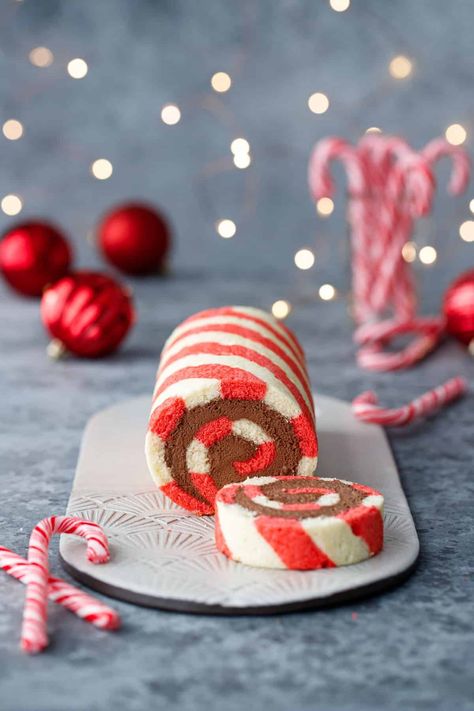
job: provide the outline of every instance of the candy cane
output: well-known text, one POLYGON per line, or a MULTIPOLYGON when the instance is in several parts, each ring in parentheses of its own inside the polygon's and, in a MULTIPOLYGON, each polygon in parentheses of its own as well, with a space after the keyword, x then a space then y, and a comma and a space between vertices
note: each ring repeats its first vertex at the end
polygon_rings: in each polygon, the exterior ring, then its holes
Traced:
POLYGON ((467 383, 462 377, 455 377, 434 389, 427 392, 406 405, 388 410, 378 406, 378 399, 375 393, 371 391, 364 392, 353 400, 352 407, 355 417, 363 422, 377 424, 385 426, 399 426, 407 424, 419 418, 428 416, 439 410, 446 405, 462 396, 467 390, 467 383))
POLYGON ((73 517, 61 516, 53 516, 43 520, 35 526, 31 534, 28 553, 29 573, 23 618, 21 641, 22 649, 29 653, 38 653, 48 645, 47 628, 46 630, 49 568, 48 561, 48 548, 52 535, 56 533, 77 535, 87 540, 87 556, 89 561, 96 564, 108 562, 109 558, 109 550, 106 536, 98 524, 73 517))
POLYGON ((351 226, 354 316, 359 328, 356 332, 356 340, 364 346, 357 356, 360 366, 381 371, 407 367, 418 361, 437 345, 443 334, 443 328, 439 319, 416 319, 417 302, 411 267, 402 257, 402 247, 411 238, 414 218, 430 213, 435 188, 434 163, 445 155, 452 159, 453 169, 448 188, 455 195, 466 187, 470 171, 469 160, 464 150, 450 145, 443 139, 435 139, 418 154, 401 138, 369 135, 363 137, 355 148, 338 138, 325 139, 317 144, 311 155, 308 173, 311 191, 314 197, 332 193, 334 187, 329 172, 329 163, 339 157, 346 165, 349 181, 349 195, 348 218, 351 226), (384 348, 392 337, 400 332, 413 332, 419 335, 412 344, 399 353, 384 353, 384 348), (381 335, 378 319, 387 317, 387 309, 392 311, 392 319, 383 322, 381 335))
POLYGON ((311 194, 315 200, 324 197, 331 197, 334 193, 334 185, 330 169, 333 162, 337 160, 342 162, 346 170, 350 198, 348 208, 348 218, 351 225, 353 236, 353 278, 355 317, 359 321, 365 317, 370 281, 368 275, 370 268, 369 255, 366 247, 369 239, 370 223, 369 204, 367 191, 369 184, 366 173, 364 161, 355 148, 342 139, 330 137, 319 142, 315 147, 310 158, 308 169, 308 180, 311 194))
MULTIPOLYGON (((48 596, 50 600, 59 604, 91 624, 101 629, 114 630, 120 626, 120 618, 117 612, 93 597, 63 580, 53 576, 48 577, 48 596)), ((16 579, 26 584, 30 578, 30 569, 28 561, 3 546, 0 546, 0 568, 16 579)))
POLYGON ((470 160, 468 155, 465 150, 458 146, 450 145, 445 139, 439 138, 431 141, 427 144, 421 152, 421 154, 432 167, 442 157, 447 157, 451 158, 453 165, 453 169, 448 186, 448 191, 453 195, 457 195, 461 193, 466 189, 470 176, 470 160))
POLYGON ((437 317, 427 317, 403 321, 389 320, 375 324, 367 324, 355 331, 354 338, 361 346, 357 354, 357 361, 360 366, 367 369, 377 371, 399 370, 412 366, 431 352, 441 339, 444 333, 445 324, 444 319, 437 317), (401 351, 393 352, 384 350, 393 338, 411 332, 420 334, 401 351))

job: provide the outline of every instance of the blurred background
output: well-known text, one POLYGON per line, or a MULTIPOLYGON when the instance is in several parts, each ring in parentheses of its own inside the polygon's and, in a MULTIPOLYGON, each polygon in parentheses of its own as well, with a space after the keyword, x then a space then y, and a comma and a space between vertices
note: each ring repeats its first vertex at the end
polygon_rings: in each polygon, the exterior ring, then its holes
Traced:
MULTIPOLYGON (((180 274, 259 275, 269 279, 264 307, 279 298, 295 298, 295 291, 316 294, 323 283, 330 283, 340 294, 349 288, 349 249, 345 219, 345 176, 336 168, 338 190, 332 215, 320 216, 308 194, 306 172, 310 147, 324 135, 339 134, 354 142, 370 127, 405 136, 416 148, 451 128, 451 140, 469 146, 472 132, 474 57, 472 37, 473 7, 468 0, 448 4, 440 0, 381 2, 374 0, 269 0, 229 2, 92 0, 2 0, 0 29, 1 43, 1 226, 5 231, 19 220, 40 217, 59 224, 73 240, 79 266, 101 265, 90 238, 102 213, 123 201, 139 198, 160 206, 173 225, 172 272, 180 274), (305 247, 315 253, 315 266, 302 272, 295 264, 295 253, 305 247)), ((437 250, 434 264, 414 263, 423 288, 437 301, 447 283, 473 260, 474 244, 459 237, 459 226, 470 217, 470 194, 454 199, 445 193, 449 166, 439 166, 439 193, 432 217, 416 223, 417 249, 430 244, 437 250)))

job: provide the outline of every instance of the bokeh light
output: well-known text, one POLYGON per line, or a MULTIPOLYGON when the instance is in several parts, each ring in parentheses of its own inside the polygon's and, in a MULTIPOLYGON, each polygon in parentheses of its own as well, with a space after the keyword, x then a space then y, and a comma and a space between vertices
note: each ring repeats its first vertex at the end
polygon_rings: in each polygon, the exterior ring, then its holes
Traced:
POLYGON ((396 79, 403 79, 408 77, 412 73, 413 67, 412 61, 407 57, 403 55, 398 55, 391 60, 389 66, 389 71, 392 77, 396 79))
POLYGON ((462 145, 465 141, 467 137, 467 133, 464 127, 460 124, 455 123, 447 127, 445 134, 446 139, 450 144, 455 146, 462 145))
POLYGON ((417 248, 415 242, 409 241, 403 245, 402 250, 402 257, 407 263, 411 263, 415 261, 417 254, 417 248))
POLYGON ((23 205, 21 198, 17 195, 13 194, 8 194, 3 197, 1 201, 1 208, 4 213, 9 216, 14 216, 20 213, 22 209, 23 205))
POLYGON ((17 140, 21 138, 23 134, 23 126, 19 120, 13 119, 8 119, 3 125, 2 130, 5 137, 9 140, 13 141, 17 140))
POLYGON ((316 206, 317 211, 319 215, 324 217, 328 216, 332 214, 334 210, 334 203, 332 199, 328 197, 322 197, 317 201, 316 206))
POLYGON ((436 261, 437 257, 437 252, 435 248, 428 245, 421 248, 419 252, 419 260, 425 265, 431 265, 436 261))
POLYGON ((459 232, 461 239, 467 242, 471 242, 474 241, 474 221, 470 220, 464 222, 460 225, 459 232))
POLYGON ((334 299, 336 292, 335 288, 331 284, 327 283, 322 285, 319 289, 319 296, 322 300, 327 301, 334 299))
POLYGON ((337 12, 343 12, 347 10, 350 6, 350 0, 329 0, 330 8, 337 12))
POLYGON ((239 153, 234 155, 233 160, 236 167, 240 169, 244 169, 250 166, 251 162, 251 156, 247 153, 239 153))
POLYGON ((29 59, 32 64, 37 67, 44 68, 48 67, 52 64, 54 60, 54 56, 50 49, 46 47, 41 46, 31 49, 29 55, 29 59))
POLYGON ((326 112, 329 107, 329 99, 325 94, 320 92, 316 92, 309 97, 308 102, 308 106, 311 111, 316 114, 322 114, 326 112))
POLYGON ((228 91, 230 89, 232 82, 230 75, 225 72, 217 72, 212 76, 211 81, 211 85, 214 90, 219 93, 223 93, 228 91))
POLYGON ((88 71, 88 66, 85 60, 81 58, 74 58, 68 62, 67 69, 68 73, 72 78, 77 79, 82 79, 87 75, 88 71))
POLYGON ((294 260, 295 264, 299 269, 304 270, 310 269, 315 263, 315 258, 314 253, 310 250, 305 248, 300 250, 295 253, 294 260))
POLYGON ((250 148, 249 142, 243 138, 237 138, 232 141, 230 147, 231 151, 234 155, 244 153, 244 154, 249 152, 250 148))
POLYGON ((161 118, 164 123, 168 125, 175 125, 180 121, 181 117, 181 112, 178 106, 174 104, 166 104, 162 109, 161 114, 161 118))
POLYGON ((216 229, 219 236, 225 239, 232 238, 236 233, 236 225, 232 220, 228 219, 222 219, 216 223, 216 229))
POLYGON ((286 318, 289 314, 291 310, 291 306, 289 302, 285 300, 278 300, 273 303, 272 308, 271 308, 273 316, 278 319, 282 319, 286 318))
POLYGON ((101 158, 94 161, 91 166, 91 172, 96 179, 101 180, 105 180, 111 177, 113 172, 113 168, 112 164, 109 160, 104 158, 101 158))

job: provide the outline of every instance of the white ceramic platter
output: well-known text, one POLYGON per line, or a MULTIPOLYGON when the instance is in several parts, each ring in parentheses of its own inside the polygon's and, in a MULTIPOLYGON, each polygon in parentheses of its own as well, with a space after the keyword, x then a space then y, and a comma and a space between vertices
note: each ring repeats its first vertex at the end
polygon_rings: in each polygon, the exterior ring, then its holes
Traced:
POLYGON ((381 490, 385 498, 385 543, 383 551, 372 559, 355 565, 317 571, 293 571, 257 569, 230 561, 214 547, 214 517, 195 517, 171 502, 156 489, 147 470, 143 451, 149 404, 149 396, 124 401, 93 416, 86 427, 67 513, 98 522, 104 527, 111 545, 111 561, 105 565, 92 565, 86 559, 83 542, 71 536, 62 536, 60 550, 62 562, 71 574, 87 585, 111 596, 137 603, 167 609, 215 614, 265 614, 326 605, 382 590, 404 579, 414 567, 419 551, 419 544, 414 524, 384 432, 377 426, 361 424, 354 419, 348 403, 320 395, 316 397, 320 446, 319 475, 353 480, 381 490))

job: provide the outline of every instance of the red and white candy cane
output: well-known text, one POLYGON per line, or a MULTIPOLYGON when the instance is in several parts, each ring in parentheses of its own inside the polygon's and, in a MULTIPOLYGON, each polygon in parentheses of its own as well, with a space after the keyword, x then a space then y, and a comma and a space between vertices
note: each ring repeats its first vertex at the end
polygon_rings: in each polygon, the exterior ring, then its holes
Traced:
POLYGON ((49 574, 48 551, 50 540, 54 534, 71 534, 80 536, 87 541, 87 558, 93 563, 106 563, 109 559, 109 550, 107 538, 98 524, 73 517, 65 516, 53 516, 43 520, 36 525, 31 534, 28 553, 29 575, 26 594, 21 639, 21 645, 23 650, 29 653, 37 653, 41 651, 48 645, 47 628, 47 604, 49 584, 49 574))
MULTIPOLYGON (((101 629, 114 630, 120 626, 120 618, 117 612, 85 592, 61 579, 54 576, 48 576, 48 598, 72 612, 85 621, 101 629)), ((5 547, 0 546, 0 568, 14 578, 26 584, 30 577, 30 566, 28 561, 5 547)))
POLYGON ((354 314, 358 327, 354 338, 362 347, 357 359, 362 367, 381 371, 408 367, 422 358, 437 345, 443 334, 443 325, 440 319, 421 319, 416 317, 416 294, 410 266, 403 258, 402 248, 411 238, 414 218, 430 213, 435 188, 434 163, 444 156, 450 157, 454 165, 448 188, 453 195, 465 189, 469 179, 470 169, 468 156, 462 148, 452 146, 443 139, 432 140, 421 152, 416 152, 403 140, 397 137, 368 135, 363 137, 355 148, 338 138, 325 139, 317 144, 311 155, 308 173, 311 194, 316 198, 332 195, 334 188, 329 171, 329 162, 339 158, 347 168, 350 194, 348 216, 351 227, 354 314), (392 337, 405 332, 419 333, 415 341, 399 353, 385 353, 384 348, 392 337), (391 310, 391 319, 385 320, 391 310))
POLYGON ((363 422, 389 426, 399 426, 408 424, 417 419, 428 416, 462 396, 467 391, 467 383, 462 377, 455 377, 415 399, 406 405, 396 408, 388 409, 378 406, 378 399, 375 393, 371 391, 364 392, 353 400, 352 406, 355 417, 363 422))

